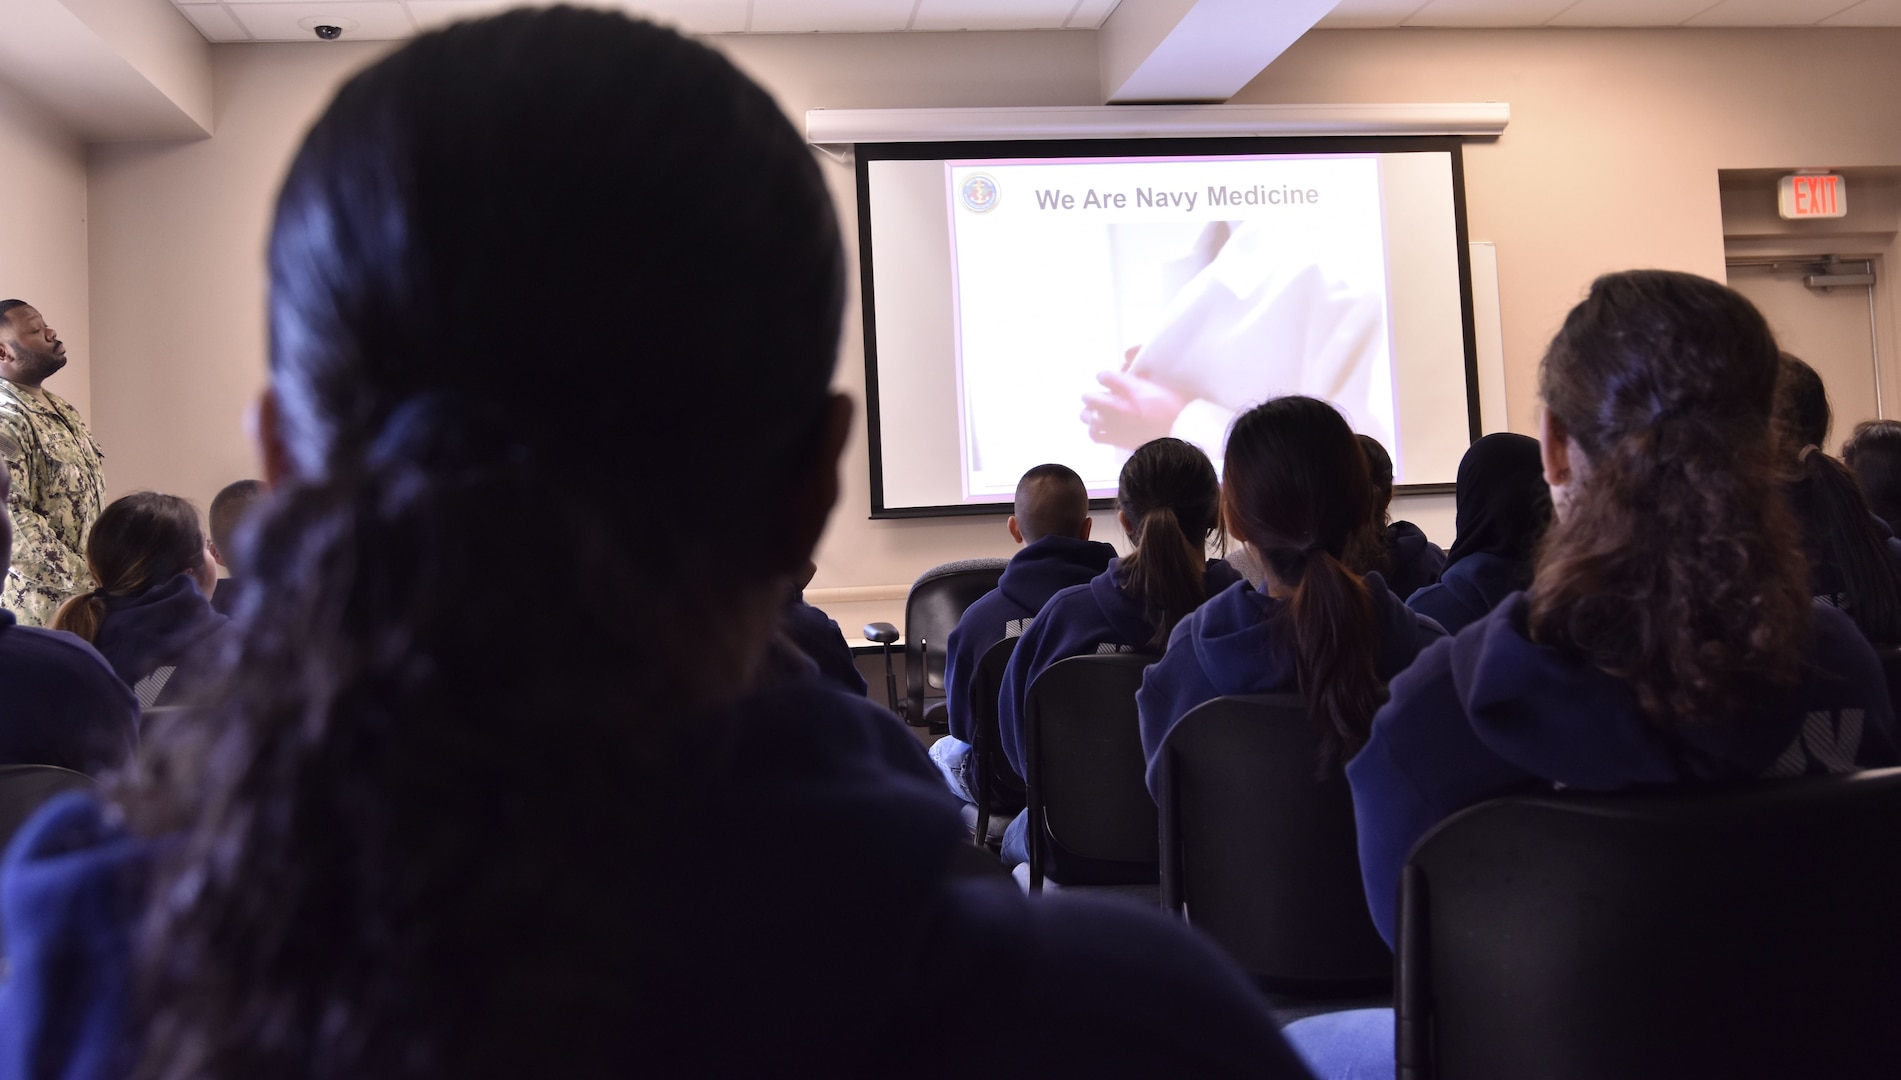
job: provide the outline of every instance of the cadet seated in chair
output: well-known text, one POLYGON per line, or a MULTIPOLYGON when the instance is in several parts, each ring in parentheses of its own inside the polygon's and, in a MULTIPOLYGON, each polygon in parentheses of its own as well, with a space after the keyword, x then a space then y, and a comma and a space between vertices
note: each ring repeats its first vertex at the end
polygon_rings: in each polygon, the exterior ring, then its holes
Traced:
POLYGON ((1005 522, 1012 539, 1025 546, 1012 557, 997 586, 967 609, 948 639, 945 681, 950 734, 931 745, 931 756, 944 773, 952 791, 966 802, 974 801, 967 771, 973 734, 971 686, 979 662, 990 647, 1003 640, 1020 636, 1052 596, 1064 589, 1085 583, 1104 571, 1115 556, 1114 546, 1089 540, 1092 522, 1088 515, 1088 494, 1081 477, 1061 464, 1043 464, 1026 472, 1016 488, 1013 515, 1005 522))

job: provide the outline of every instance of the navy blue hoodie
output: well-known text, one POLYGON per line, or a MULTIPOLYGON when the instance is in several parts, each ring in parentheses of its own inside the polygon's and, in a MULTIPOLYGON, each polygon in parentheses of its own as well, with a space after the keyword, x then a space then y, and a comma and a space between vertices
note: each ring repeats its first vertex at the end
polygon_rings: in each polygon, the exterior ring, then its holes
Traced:
POLYGON ((12 612, 0 608, 0 765, 47 764, 95 775, 124 764, 134 753, 139 738, 140 709, 132 694, 95 649, 75 634, 17 625, 12 612))
MULTIPOLYGON (((1120 588, 1120 559, 1114 559, 1104 572, 1087 583, 1058 592, 1025 632, 1006 669, 999 695, 999 737, 1009 762, 1020 778, 1025 774, 1024 709, 1030 685, 1049 665, 1076 656, 1123 652, 1159 655, 1161 650, 1149 643, 1156 632, 1140 600, 1120 588)), ((1223 560, 1210 560, 1203 574, 1207 595, 1211 597, 1236 584, 1245 584, 1233 567, 1223 560)))
POLYGON ((127 686, 134 687, 160 667, 171 665, 177 669, 149 704, 161 704, 177 700, 205 677, 217 660, 216 651, 229 630, 229 618, 215 611, 190 575, 181 573, 134 596, 106 596, 107 613, 93 644, 127 686))
POLYGON ((1056 592, 1085 583, 1105 571, 1117 553, 1110 544, 1050 535, 1027 545, 1009 561, 996 589, 980 598, 966 610, 948 639, 945 678, 950 735, 967 743, 973 740, 972 704, 967 690, 983 655, 997 642, 1020 635, 1056 592))
POLYGON ((805 602, 800 594, 794 592, 783 614, 781 630, 799 651, 812 660, 821 676, 845 691, 861 696, 868 692, 868 684, 856 665, 839 625, 821 610, 805 602))
MULTIPOLYGON (((1124 903, 1025 895, 1000 871, 974 877, 957 866, 971 851, 954 802, 915 739, 885 710, 807 679, 781 682, 698 718, 683 735, 678 764, 697 777, 688 805, 663 824, 674 860, 663 874, 615 872, 611 850, 575 871, 615 887, 629 882, 644 919, 668 929, 664 936, 634 935, 631 947, 610 926, 598 928, 602 973, 624 966, 630 1027, 624 1056, 596 1063, 601 1072, 750 1076, 815 1071, 831 1076, 1036 1076, 1063 1074, 1306 1077, 1240 971, 1180 923, 1124 903), (949 1044, 937 1033, 980 1029, 985 1037, 949 1044), (921 1031, 916 1010, 931 1001, 936 1024, 921 1031)), ((96 1080, 127 1076, 125 1024, 134 922, 144 898, 152 845, 128 837, 91 795, 58 798, 25 827, 7 853, 0 889, 12 969, 0 992, 0 1076, 96 1080)))
POLYGON ((1524 562, 1488 552, 1474 552, 1445 567, 1439 581, 1415 592, 1406 601, 1407 606, 1439 623, 1450 634, 1455 634, 1493 609, 1508 595, 1523 588, 1530 571, 1524 562))
POLYGON ((1445 564, 1446 553, 1431 542, 1419 527, 1409 521, 1394 521, 1384 530, 1382 537, 1391 564, 1390 573, 1385 575, 1390 590, 1403 601, 1417 590, 1437 581, 1445 564))
MULTIPOLYGON (((1286 617, 1287 602, 1262 593, 1243 582, 1224 590, 1175 627, 1163 658, 1146 671, 1137 699, 1149 790, 1159 796, 1158 757, 1162 740, 1189 710, 1218 696, 1296 691, 1297 687, 1296 659, 1286 617)), ((1446 635, 1438 625, 1408 609, 1392 594, 1379 573, 1368 573, 1364 578, 1372 601, 1379 645, 1374 667, 1380 680, 1389 681, 1412 662, 1424 647, 1446 635)))
POLYGON ((1813 645, 1809 672, 1798 686, 1763 696, 1760 711, 1730 724, 1678 728, 1672 737, 1644 718, 1627 683, 1526 639, 1526 598, 1519 592, 1456 637, 1431 646, 1391 684, 1389 703, 1377 713, 1369 742, 1346 767, 1355 802, 1362 867, 1371 914, 1389 945, 1394 941, 1398 878, 1411 849, 1428 830, 1458 810, 1500 795, 1567 788, 1601 792, 1642 785, 1843 771, 1898 763, 1891 737, 1893 714, 1880 662, 1852 622, 1842 612, 1817 605, 1812 611, 1813 645))

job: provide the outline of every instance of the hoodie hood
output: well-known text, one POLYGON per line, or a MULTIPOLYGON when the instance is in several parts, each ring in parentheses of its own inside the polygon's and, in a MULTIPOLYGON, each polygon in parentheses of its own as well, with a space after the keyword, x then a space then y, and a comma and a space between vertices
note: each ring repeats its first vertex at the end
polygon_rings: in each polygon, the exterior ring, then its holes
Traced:
MULTIPOLYGON (((1294 650, 1286 645, 1286 602, 1261 593, 1244 582, 1232 586, 1205 604, 1193 621, 1193 646, 1201 667, 1221 696, 1295 690, 1297 683, 1294 650)), ((1419 617, 1396 598, 1376 571, 1364 576, 1373 605, 1378 646, 1377 671, 1386 680, 1409 664, 1423 642, 1437 633, 1422 630, 1419 617)))
POLYGON ((181 573, 136 595, 105 597, 107 613, 94 645, 124 683, 133 685, 160 666, 180 663, 229 623, 227 617, 214 611, 191 577, 181 573))
MULTIPOLYGON (((1117 558, 1111 561, 1106 571, 1090 580, 1088 586, 1114 636, 1114 640, 1131 645, 1138 651, 1157 653, 1163 649, 1148 644, 1155 635, 1155 627, 1150 621, 1140 599, 1127 592, 1122 586, 1124 578, 1121 559, 1117 558)), ((1239 574, 1225 560, 1208 560, 1204 570, 1204 584, 1210 597, 1221 595, 1236 584, 1245 585, 1239 574)))
POLYGON ((1761 775, 1789 743, 1804 711, 1794 688, 1763 692, 1753 713, 1728 723, 1679 727, 1668 733, 1645 719, 1628 683, 1526 638, 1528 604, 1523 593, 1513 593, 1492 614, 1453 640, 1451 664, 1454 687, 1477 737, 1497 756, 1531 774, 1568 787, 1607 791, 1631 785, 1761 775))
POLYGON ((1386 583, 1393 593, 1403 600, 1413 592, 1437 581, 1445 563, 1445 553, 1430 541, 1418 526, 1408 521, 1395 521, 1384 530, 1383 538, 1391 564, 1391 572, 1386 577, 1386 583))
POLYGON ((1060 536, 1048 536, 1027 545, 1009 561, 998 583, 998 589, 1009 602, 1021 610, 1034 614, 1042 609, 1052 595, 1063 589, 1086 583, 1107 569, 1116 556, 1115 549, 1110 544, 1060 536))

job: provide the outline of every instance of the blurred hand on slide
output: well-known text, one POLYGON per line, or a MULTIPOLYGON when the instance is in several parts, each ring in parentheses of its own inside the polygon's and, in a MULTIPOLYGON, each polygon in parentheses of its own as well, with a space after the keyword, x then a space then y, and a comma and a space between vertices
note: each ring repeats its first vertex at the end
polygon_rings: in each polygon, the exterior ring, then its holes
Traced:
POLYGON ((1083 395, 1084 408, 1081 417, 1094 441, 1132 449, 1169 434, 1177 417, 1186 404, 1181 395, 1158 383, 1124 370, 1100 372, 1097 378, 1105 389, 1083 395))

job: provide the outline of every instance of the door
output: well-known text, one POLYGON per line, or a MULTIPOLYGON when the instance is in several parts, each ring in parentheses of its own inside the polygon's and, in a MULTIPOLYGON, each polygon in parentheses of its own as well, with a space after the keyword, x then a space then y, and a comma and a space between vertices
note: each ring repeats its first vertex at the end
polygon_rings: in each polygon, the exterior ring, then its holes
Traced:
POLYGON ((1729 284, 1750 299, 1763 312, 1783 349, 1809 363, 1823 379, 1834 415, 1826 450, 1834 455, 1858 422, 1883 416, 1874 317, 1873 280, 1880 271, 1878 258, 1844 256, 1833 262, 1824 257, 1794 256, 1783 258, 1757 257, 1729 260, 1729 284), (1867 278, 1869 283, 1813 286, 1804 283, 1832 277, 1867 278))

